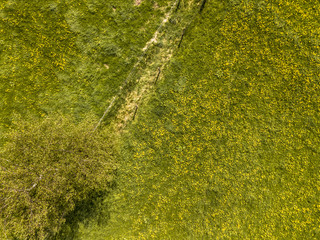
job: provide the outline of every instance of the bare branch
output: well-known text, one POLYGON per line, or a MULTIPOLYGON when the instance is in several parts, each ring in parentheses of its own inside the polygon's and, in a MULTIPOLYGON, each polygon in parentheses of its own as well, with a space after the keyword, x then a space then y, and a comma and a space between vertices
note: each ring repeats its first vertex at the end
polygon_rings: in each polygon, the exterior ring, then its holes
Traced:
POLYGON ((28 189, 25 189, 25 191, 29 192, 30 191, 36 187, 41 179, 42 179, 42 175, 39 176, 41 177, 39 177, 37 182, 35 183, 34 183, 32 187, 28 189))

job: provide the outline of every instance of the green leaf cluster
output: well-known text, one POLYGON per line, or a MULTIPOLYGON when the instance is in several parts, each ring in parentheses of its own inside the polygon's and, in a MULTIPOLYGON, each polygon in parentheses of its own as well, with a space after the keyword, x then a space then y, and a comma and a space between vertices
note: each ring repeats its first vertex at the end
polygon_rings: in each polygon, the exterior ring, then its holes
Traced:
POLYGON ((89 199, 99 193, 106 192, 112 187, 116 166, 116 154, 111 139, 101 132, 92 132, 96 119, 89 117, 77 124, 71 117, 63 116, 56 114, 47 117, 39 121, 34 121, 19 119, 15 121, 16 127, 5 135, 6 143, 0 153, 0 176, 2 180, 0 184, 0 192, 1 210, 0 215, 2 222, 2 226, 8 238, 13 237, 21 239, 47 239, 58 233, 65 221, 67 215, 73 211, 78 203, 89 199))

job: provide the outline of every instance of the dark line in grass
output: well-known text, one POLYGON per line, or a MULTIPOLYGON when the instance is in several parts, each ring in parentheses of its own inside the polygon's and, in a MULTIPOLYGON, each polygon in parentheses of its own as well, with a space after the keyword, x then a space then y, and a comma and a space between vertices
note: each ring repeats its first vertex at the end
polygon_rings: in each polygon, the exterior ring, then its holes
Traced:
POLYGON ((176 12, 179 10, 180 6, 180 4, 181 0, 179 0, 175 11, 176 12))
POLYGON ((135 112, 134 113, 132 121, 133 120, 134 120, 138 109, 138 105, 136 105, 135 108, 135 112))
POLYGON ((186 27, 183 31, 182 36, 181 34, 181 38, 178 45, 178 47, 179 49, 183 40, 184 34, 185 36, 186 29, 186 27))
POLYGON ((158 69, 158 73, 155 79, 154 84, 155 86, 160 75, 161 71, 160 66, 158 69))
POLYGON ((200 14, 203 10, 207 1, 208 0, 203 0, 201 5, 199 13, 200 11, 200 14))

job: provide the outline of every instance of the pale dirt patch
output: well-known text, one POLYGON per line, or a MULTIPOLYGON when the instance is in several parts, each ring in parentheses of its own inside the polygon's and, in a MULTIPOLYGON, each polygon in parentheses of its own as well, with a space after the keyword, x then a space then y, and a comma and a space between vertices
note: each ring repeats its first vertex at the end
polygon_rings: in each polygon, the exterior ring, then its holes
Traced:
POLYGON ((158 39, 158 36, 161 28, 167 23, 169 18, 171 17, 173 8, 171 8, 171 10, 166 14, 164 19, 154 34, 152 38, 148 41, 143 49, 143 51, 145 51, 149 48, 152 43, 157 43, 158 39))
POLYGON ((142 2, 144 0, 135 0, 135 1, 134 5, 137 6, 139 6, 142 2))
MULTIPOLYGON (((115 132, 121 133, 125 128, 128 122, 133 120, 135 109, 140 106, 142 102, 142 100, 146 100, 148 94, 154 87, 154 83, 159 67, 161 71, 163 69, 170 59, 176 47, 174 43, 178 39, 173 39, 169 40, 169 37, 171 37, 159 32, 169 20, 175 8, 178 1, 177 0, 165 17, 151 39, 148 41, 143 49, 142 48, 143 52, 147 52, 153 45, 152 43, 156 43, 159 41, 161 41, 163 45, 156 54, 152 56, 139 79, 136 79, 137 82, 135 87, 126 97, 125 101, 122 106, 118 113, 115 121, 114 127, 115 132)), ((139 64, 140 60, 135 65, 136 68, 139 64)), ((138 119, 138 114, 134 117, 138 119)), ((161 79, 161 73, 160 76, 161 79)))
MULTIPOLYGON (((120 134, 125 128, 128 123, 133 120, 137 107, 138 109, 135 119, 139 117, 139 108, 144 101, 147 101, 150 92, 155 86, 154 82, 158 73, 158 69, 163 70, 177 48, 177 43, 181 36, 178 36, 173 38, 170 33, 165 34, 165 31, 160 31, 169 20, 179 0, 176 0, 153 36, 146 44, 144 48, 142 49, 144 53, 148 54, 148 49, 151 48, 156 47, 157 49, 156 53, 150 55, 145 67, 139 71, 139 77, 132 76, 129 74, 124 84, 120 89, 119 94, 121 95, 123 87, 127 84, 126 82, 134 82, 134 89, 129 92, 125 97, 125 99, 110 127, 113 129, 112 131, 120 134), (161 42, 162 46, 158 48, 151 43, 161 42)), ((104 117, 112 107, 118 97, 115 96, 106 110, 96 127, 97 129, 104 117)), ((190 23, 191 19, 189 19, 183 24, 176 25, 178 31, 180 32, 190 23)), ((145 59, 143 55, 136 63, 132 69, 138 68, 145 59)), ((136 0, 136 5, 140 4, 143 0, 136 0)), ((162 74, 160 72, 159 82, 162 74)))
MULTIPOLYGON (((158 73, 158 69, 160 66, 160 71, 165 68, 165 66, 169 61, 173 53, 173 49, 168 47, 172 46, 172 42, 166 41, 167 43, 158 53, 154 55, 151 61, 156 61, 156 63, 151 63, 147 66, 142 75, 138 80, 136 87, 128 94, 122 107, 119 111, 117 115, 117 126, 115 126, 117 132, 121 132, 126 126, 129 121, 133 120, 133 118, 136 107, 140 105, 142 101, 146 100, 148 93, 155 87, 154 82, 158 73)), ((135 117, 135 119, 138 118, 138 113, 135 117)), ((161 79, 161 71, 160 76, 158 80, 161 79)))

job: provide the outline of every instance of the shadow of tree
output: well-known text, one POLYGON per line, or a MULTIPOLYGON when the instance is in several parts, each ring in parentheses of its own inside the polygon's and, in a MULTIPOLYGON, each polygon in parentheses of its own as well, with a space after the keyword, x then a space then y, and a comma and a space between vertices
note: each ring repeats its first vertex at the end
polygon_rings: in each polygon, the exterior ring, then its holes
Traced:
POLYGON ((110 219, 110 215, 105 201, 104 200, 110 192, 97 192, 99 193, 94 193, 89 196, 86 200, 79 201, 76 205, 75 209, 70 213, 66 217, 66 221, 61 227, 61 229, 58 234, 54 235, 49 239, 58 240, 62 239, 67 240, 74 240, 79 239, 79 228, 80 224, 88 225, 91 221, 95 221, 99 224, 105 224, 110 219))

